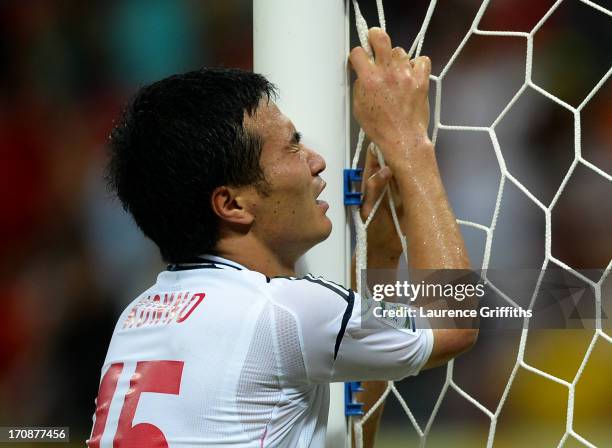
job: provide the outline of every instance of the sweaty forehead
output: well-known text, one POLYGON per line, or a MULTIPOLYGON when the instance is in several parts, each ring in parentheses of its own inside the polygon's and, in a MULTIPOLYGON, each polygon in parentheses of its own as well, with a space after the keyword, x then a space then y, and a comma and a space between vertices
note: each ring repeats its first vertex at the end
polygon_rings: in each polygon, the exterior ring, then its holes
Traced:
POLYGON ((244 124, 247 129, 253 131, 263 139, 264 145, 271 143, 277 143, 284 142, 289 139, 293 132, 293 126, 291 122, 280 110, 275 103, 266 99, 262 99, 254 114, 250 117, 245 111, 244 120, 244 124))

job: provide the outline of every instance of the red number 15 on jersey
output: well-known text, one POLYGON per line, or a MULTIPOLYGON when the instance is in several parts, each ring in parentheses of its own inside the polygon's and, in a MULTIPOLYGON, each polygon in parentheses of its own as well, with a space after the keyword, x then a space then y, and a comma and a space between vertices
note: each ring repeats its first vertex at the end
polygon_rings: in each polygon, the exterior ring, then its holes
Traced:
MULTIPOLYGON (((113 448, 138 448, 142 447, 161 448, 168 448, 167 440, 159 428, 149 423, 139 423, 133 427, 133 421, 137 406, 142 392, 147 392, 178 395, 180 391, 180 386, 184 363, 180 361, 143 361, 137 363, 135 371, 130 381, 130 387, 125 395, 118 421, 117 429, 113 439, 113 448)), ((116 391, 118 381, 124 366, 123 362, 111 365, 102 379, 98 393, 95 417, 95 422, 91 437, 87 442, 88 448, 100 448, 100 441, 105 429, 110 406, 116 391)))

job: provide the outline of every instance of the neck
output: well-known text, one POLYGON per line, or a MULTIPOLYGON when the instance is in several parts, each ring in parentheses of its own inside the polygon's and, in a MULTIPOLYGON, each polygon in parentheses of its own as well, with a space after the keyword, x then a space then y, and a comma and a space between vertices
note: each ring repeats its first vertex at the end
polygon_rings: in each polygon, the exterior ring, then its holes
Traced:
POLYGON ((295 265, 299 256, 288 256, 284 257, 262 242, 254 238, 245 236, 240 238, 228 238, 219 240, 216 249, 216 254, 222 257, 236 262, 251 270, 259 272, 269 277, 280 276, 296 276, 295 265))

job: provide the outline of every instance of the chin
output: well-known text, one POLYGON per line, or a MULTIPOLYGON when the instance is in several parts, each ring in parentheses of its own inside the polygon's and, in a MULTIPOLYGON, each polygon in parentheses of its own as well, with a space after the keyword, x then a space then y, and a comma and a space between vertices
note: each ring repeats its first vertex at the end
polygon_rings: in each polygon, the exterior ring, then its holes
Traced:
POLYGON ((332 231, 333 225, 331 221, 328 217, 325 216, 325 226, 324 230, 322 230, 321 234, 322 234, 321 238, 319 242, 321 242, 327 239, 330 235, 332 231))

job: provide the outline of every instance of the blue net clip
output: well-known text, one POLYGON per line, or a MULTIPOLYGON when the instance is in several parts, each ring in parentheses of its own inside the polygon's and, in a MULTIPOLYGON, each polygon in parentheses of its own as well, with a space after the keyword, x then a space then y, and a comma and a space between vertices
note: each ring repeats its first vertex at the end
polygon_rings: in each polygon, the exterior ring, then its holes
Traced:
POLYGON ((348 416, 364 415, 363 406, 364 404, 359 402, 355 402, 353 394, 356 392, 360 392, 364 390, 361 386, 361 382, 357 381, 352 382, 345 382, 345 392, 344 396, 345 400, 345 415, 348 416))
POLYGON ((344 181, 344 205, 361 205, 362 201, 362 193, 358 191, 353 191, 353 183, 362 181, 362 175, 363 169, 359 168, 355 169, 344 169, 343 175, 344 181))

